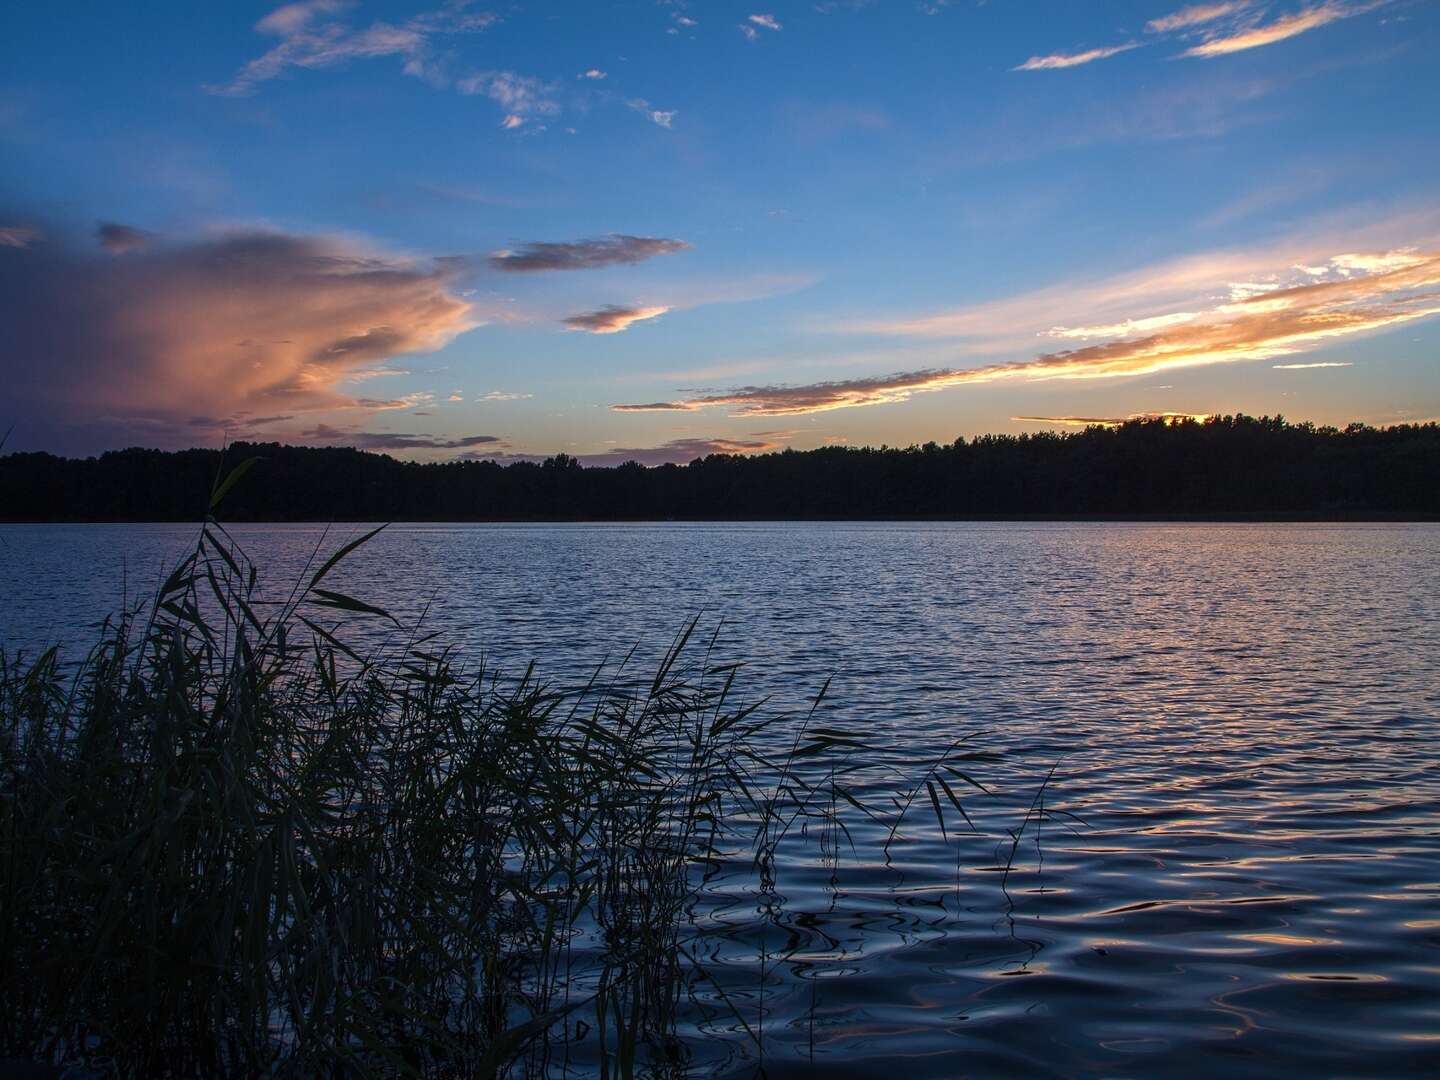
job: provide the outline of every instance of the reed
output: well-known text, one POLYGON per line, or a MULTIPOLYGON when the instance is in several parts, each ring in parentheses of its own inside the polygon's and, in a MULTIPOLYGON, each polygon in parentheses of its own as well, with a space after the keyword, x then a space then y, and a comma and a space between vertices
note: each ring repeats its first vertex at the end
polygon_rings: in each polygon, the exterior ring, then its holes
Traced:
MULTIPOLYGON (((719 664, 691 622, 650 679, 632 679, 624 662, 570 691, 547 688, 531 670, 509 681, 463 661, 436 637, 400 626, 383 608, 334 590, 329 576, 373 531, 314 564, 283 602, 264 604, 257 570, 212 513, 249 462, 218 484, 196 542, 147 607, 108 621, 84 663, 67 667, 54 648, 37 656, 0 653, 0 1059, 79 1065, 117 1076, 245 1075, 474 1076, 544 1072, 547 1056, 584 1040, 608 1073, 625 1076, 684 1060, 675 1020, 684 990, 707 978, 689 941, 698 891, 724 865, 770 886, 778 845, 804 829, 836 842, 847 833, 840 811, 875 814, 856 794, 875 770, 895 770, 856 733, 803 718, 768 718, 734 691, 739 664, 719 664), (347 645, 339 625, 354 618, 391 620, 399 644, 366 656, 347 645)), ((904 808, 923 790, 939 820, 960 808, 959 744, 925 766, 904 808)))

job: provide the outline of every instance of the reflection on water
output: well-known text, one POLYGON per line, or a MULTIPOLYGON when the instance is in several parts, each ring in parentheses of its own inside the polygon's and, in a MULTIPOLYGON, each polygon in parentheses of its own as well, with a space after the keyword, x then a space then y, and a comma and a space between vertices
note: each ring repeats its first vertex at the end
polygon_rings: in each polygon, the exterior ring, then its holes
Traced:
MULTIPOLYGON (((1440 1049, 1440 527, 1426 526, 755 524, 751 525, 394 526, 336 580, 337 587, 429 621, 512 671, 532 657, 562 683, 636 643, 656 657, 688 614, 722 620, 720 654, 746 661, 749 692, 797 708, 833 673, 827 717, 936 753, 970 729, 997 758, 974 766, 993 796, 965 797, 979 834, 940 836, 933 815, 913 809, 886 859, 883 827, 851 814, 854 851, 843 837, 795 845, 763 894, 719 876, 709 884, 691 948, 703 970, 681 1011, 690 1072, 706 1075, 843 1076, 902 1070, 909 1077, 991 1074, 1132 1075, 1299 1072, 1372 1076, 1436 1072, 1440 1049)), ((123 573, 135 594, 194 533, 174 526, 11 526, 0 528, 0 636, 10 644, 62 637, 118 604, 123 573)), ((276 581, 291 581, 321 535, 315 526, 253 526, 235 530, 276 581)), ((592 1072, 584 1038, 548 1058, 554 1076, 592 1072)))

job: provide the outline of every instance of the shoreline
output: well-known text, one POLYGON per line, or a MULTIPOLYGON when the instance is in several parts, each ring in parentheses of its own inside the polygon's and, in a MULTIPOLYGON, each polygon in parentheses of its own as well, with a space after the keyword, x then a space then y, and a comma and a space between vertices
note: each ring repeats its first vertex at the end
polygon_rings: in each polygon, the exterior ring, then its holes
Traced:
MULTIPOLYGON (((895 516, 697 517, 556 517, 524 516, 473 518, 429 517, 394 518, 382 522, 393 525, 607 524, 626 525, 649 524, 845 524, 990 523, 1211 524, 1440 524, 1440 514, 1358 512, 1354 514, 1257 513, 1239 512, 1229 514, 1191 514, 1169 513, 1142 514, 1000 515, 938 516, 926 515, 895 516)), ((63 525, 194 524, 194 517, 139 518, 28 518, 0 519, 0 525, 63 525)), ((298 517, 294 518, 230 518, 223 525, 379 524, 383 519, 368 517, 298 517)))

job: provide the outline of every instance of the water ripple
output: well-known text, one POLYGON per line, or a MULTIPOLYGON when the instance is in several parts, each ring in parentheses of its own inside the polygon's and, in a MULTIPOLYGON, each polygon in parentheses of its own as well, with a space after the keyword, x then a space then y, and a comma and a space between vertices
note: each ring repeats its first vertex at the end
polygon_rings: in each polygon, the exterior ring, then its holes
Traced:
MULTIPOLYGON (((694 985, 682 1017, 695 1075, 794 1077, 1012 1075, 1440 1075, 1440 531, 1435 525, 683 525, 393 526, 364 558, 336 573, 337 587, 413 615, 433 599, 432 623, 512 672, 538 656, 544 673, 565 682, 639 643, 648 665, 690 614, 720 621, 719 653, 746 661, 748 692, 797 709, 833 673, 827 716, 927 753, 974 729, 993 758, 974 767, 994 795, 966 801, 981 835, 943 838, 921 815, 909 820, 890 860, 879 859, 880 827, 851 820, 858 853, 820 858, 813 842, 794 846, 769 897, 718 877, 697 914, 695 947, 712 980, 694 985), (1081 820, 1025 833, 1011 860, 1009 835, 1058 761, 1044 802, 1081 820)), ((195 533, 172 526, 5 526, 0 581, 0 641, 84 640, 80 629, 147 585, 195 533)), ((237 526, 252 553, 288 584, 321 534, 314 526, 237 526)), ((553 1075, 588 1076, 596 1066, 578 1048, 553 1075)))

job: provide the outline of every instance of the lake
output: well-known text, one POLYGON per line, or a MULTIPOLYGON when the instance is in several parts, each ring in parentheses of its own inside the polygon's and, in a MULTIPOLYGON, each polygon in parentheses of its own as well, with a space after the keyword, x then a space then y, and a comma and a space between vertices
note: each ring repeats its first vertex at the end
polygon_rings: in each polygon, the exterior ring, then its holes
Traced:
MULTIPOLYGON (((908 816, 888 862, 880 856, 881 826, 851 817, 856 851, 797 850, 769 898, 716 882, 697 947, 734 1007, 698 987, 684 1029, 696 1075, 862 1076, 901 1069, 910 1078, 968 1075, 1420 1075, 1440 1070, 1440 525, 1354 524, 747 523, 743 524, 393 525, 331 577, 335 587, 440 630, 458 647, 511 674, 535 658, 541 675, 566 685, 639 644, 633 666, 643 672, 695 615, 720 659, 745 661, 739 692, 799 712, 830 676, 825 720, 862 730, 878 745, 924 756, 967 732, 997 759, 973 767, 992 795, 971 790, 965 805, 980 832, 942 835, 927 807, 908 816), (1063 815, 1013 842, 1009 834, 1037 799, 1063 815)), ((0 525, 0 637, 10 648, 60 640, 77 656, 97 618, 153 587, 196 530, 174 525, 0 525)), ((231 530, 280 592, 298 577, 318 545, 328 551, 359 532, 358 526, 251 525, 231 530)), ((555 1060, 552 1075, 586 1075, 592 1066, 580 1054, 555 1060)), ((350 626, 351 638, 385 644, 380 622, 350 626)))

